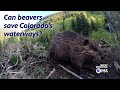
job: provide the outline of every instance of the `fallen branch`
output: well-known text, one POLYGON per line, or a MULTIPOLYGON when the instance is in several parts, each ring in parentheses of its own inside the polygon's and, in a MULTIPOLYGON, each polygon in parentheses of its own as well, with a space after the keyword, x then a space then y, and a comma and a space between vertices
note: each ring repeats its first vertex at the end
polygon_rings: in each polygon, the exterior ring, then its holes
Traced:
POLYGON ((115 61, 114 62, 114 66, 117 71, 120 70, 120 68, 119 64, 115 61))
POLYGON ((69 73, 73 75, 74 76, 79 79, 84 79, 73 72, 63 66, 59 64, 59 66, 69 73))
POLYGON ((44 79, 48 79, 55 71, 55 68, 54 67, 52 71, 50 71, 50 74, 44 79))

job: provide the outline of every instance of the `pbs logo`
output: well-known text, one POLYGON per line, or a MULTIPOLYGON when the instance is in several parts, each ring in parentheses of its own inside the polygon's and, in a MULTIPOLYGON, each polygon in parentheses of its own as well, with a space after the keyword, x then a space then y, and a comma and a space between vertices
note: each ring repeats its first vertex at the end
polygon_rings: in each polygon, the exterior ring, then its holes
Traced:
POLYGON ((102 72, 103 71, 99 68, 97 68, 96 70, 96 74, 97 72, 98 74, 102 72))

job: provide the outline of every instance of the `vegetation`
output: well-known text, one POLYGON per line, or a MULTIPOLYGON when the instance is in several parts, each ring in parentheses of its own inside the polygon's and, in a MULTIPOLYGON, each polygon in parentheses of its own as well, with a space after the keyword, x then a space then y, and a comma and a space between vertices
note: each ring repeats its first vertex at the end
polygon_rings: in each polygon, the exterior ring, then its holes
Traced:
POLYGON ((0 49, 2 45, 1 41, 0 40, 0 49))
POLYGON ((50 15, 44 18, 42 21, 36 23, 40 23, 44 22, 47 23, 51 23, 53 24, 53 28, 51 29, 39 29, 35 28, 30 30, 26 30, 26 32, 37 32, 41 30, 43 33, 38 37, 33 38, 31 37, 19 37, 19 40, 18 37, 12 37, 7 40, 7 43, 15 43, 19 41, 23 43, 26 43, 31 42, 33 44, 37 43, 35 42, 40 42, 41 45, 45 46, 45 49, 49 49, 48 48, 53 35, 56 33, 54 32, 61 32, 67 30, 76 32, 80 34, 91 38, 97 40, 103 39, 106 40, 111 43, 115 42, 116 37, 113 37, 116 35, 112 36, 114 35, 109 35, 109 33, 105 31, 105 20, 104 22, 105 16, 100 12, 96 12, 92 13, 85 11, 63 11, 65 12, 61 12, 51 15, 50 15), (102 38, 101 36, 102 34, 102 38))
POLYGON ((103 40, 111 44, 116 43, 117 42, 117 38, 116 34, 112 33, 112 34, 103 30, 104 29, 100 29, 97 31, 92 31, 92 32, 89 37, 94 40, 98 41, 103 40))
POLYGON ((12 54, 10 57, 10 63, 13 65, 17 64, 15 63, 20 63, 20 60, 18 56, 15 55, 17 54, 12 54))
POLYGON ((108 32, 106 32, 105 27, 105 16, 102 12, 98 11, 94 12, 90 11, 92 12, 82 11, 66 11, 62 12, 59 12, 55 14, 47 16, 48 17, 43 17, 45 18, 41 21, 36 23, 40 23, 44 22, 47 23, 51 23, 53 24, 53 28, 51 29, 40 29, 34 28, 30 30, 26 30, 25 32, 39 32, 41 30, 43 33, 38 37, 33 38, 31 37, 11 37, 5 41, 6 44, 15 43, 20 41, 22 43, 27 43, 31 42, 32 44, 36 44, 36 42, 38 42, 45 47, 46 51, 47 50, 50 44, 50 42, 52 38, 53 35, 57 32, 61 32, 66 30, 76 32, 80 34, 88 37, 92 39, 97 40, 97 41, 102 39, 111 43, 115 43, 116 41, 116 37, 115 33, 113 34, 112 32, 112 34, 108 32))
MULTIPOLYGON (((47 65, 41 64, 41 61, 47 62, 46 59, 48 54, 48 50, 52 37, 56 32, 71 31, 76 32, 93 40, 95 40, 99 42, 101 40, 108 42, 111 44, 115 44, 117 41, 118 36, 117 31, 115 32, 111 32, 107 31, 105 27, 106 23, 105 20, 108 13, 104 12, 107 14, 105 16, 104 13, 100 11, 77 11, 63 11, 65 12, 61 12, 44 17, 45 18, 41 21, 37 22, 38 23, 44 23, 42 22, 48 23, 52 23, 53 27, 54 28, 41 29, 37 28, 33 28, 29 30, 28 29, 23 32, 37 32, 42 31, 42 34, 37 37, 31 38, 33 37, 12 37, 5 39, 3 36, 2 37, 0 32, 0 49, 2 45, 3 46, 7 46, 4 48, 6 53, 11 53, 6 60, 8 60, 7 62, 11 64, 9 65, 4 65, 4 64, 2 65, 7 67, 5 68, 7 72, 5 72, 2 74, 0 74, 0 78, 10 78, 8 77, 4 77, 5 75, 7 76, 11 75, 11 78, 16 78, 20 71, 21 75, 24 75, 25 73, 29 73, 28 75, 32 73, 32 77, 31 75, 30 78, 35 78, 36 74, 40 74, 42 76, 44 73, 45 75, 47 65), (19 66, 16 70, 17 70, 21 67, 24 69, 20 69, 19 72, 14 71, 16 72, 14 73, 16 74, 12 75, 11 72, 14 72, 11 66, 17 66, 15 65, 19 65, 19 66), (11 47, 8 45, 12 43, 14 46, 14 44, 19 43, 19 48, 16 49, 16 51, 11 51, 16 47, 11 47), (26 69, 28 68, 29 70, 26 69), (27 71, 24 71, 25 70, 27 71)), ((3 56, 1 54, 0 58, 2 59, 3 56)), ((116 18, 118 16, 117 14, 116 18)), ((17 67, 13 67, 15 68, 17 67)), ((29 79, 29 76, 28 77, 29 79)))

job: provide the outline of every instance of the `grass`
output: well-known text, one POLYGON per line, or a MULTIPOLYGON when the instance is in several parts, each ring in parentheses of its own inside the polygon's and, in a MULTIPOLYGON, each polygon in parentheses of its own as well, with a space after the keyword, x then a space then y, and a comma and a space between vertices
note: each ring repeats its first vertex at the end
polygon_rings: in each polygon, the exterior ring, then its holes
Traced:
POLYGON ((4 39, 5 39, 9 37, 4 37, 4 32, 14 32, 15 30, 8 29, 0 28, 0 40, 2 43, 4 39))
POLYGON ((37 67, 36 66, 35 72, 40 74, 44 74, 45 72, 45 68, 41 66, 37 67))
POLYGON ((18 62, 19 65, 20 61, 19 57, 16 56, 18 55, 12 54, 10 57, 10 62, 13 66, 14 65, 18 62))

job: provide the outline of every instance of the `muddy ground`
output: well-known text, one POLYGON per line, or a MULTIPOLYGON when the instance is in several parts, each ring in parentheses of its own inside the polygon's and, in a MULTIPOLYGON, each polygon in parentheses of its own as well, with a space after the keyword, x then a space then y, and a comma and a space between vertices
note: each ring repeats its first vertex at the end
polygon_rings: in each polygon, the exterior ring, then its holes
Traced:
MULTIPOLYGON (((33 50, 30 48, 28 49, 21 47, 22 46, 18 44, 14 44, 16 45, 6 46, 0 49, 0 78, 3 79, 79 79, 74 75, 73 75, 62 68, 57 64, 54 64, 49 58, 45 57, 45 55, 41 57, 38 53, 38 55, 29 51, 33 50), (22 61, 19 63, 16 62, 15 64, 11 63, 10 58, 10 53, 14 53, 20 58, 18 59, 22 61)), ((95 69, 93 70, 85 67, 83 68, 79 71, 76 70, 67 65, 63 65, 63 66, 71 71, 84 79, 120 79, 120 75, 119 70, 117 71, 114 65, 114 60, 112 56, 113 54, 111 52, 111 47, 109 48, 103 48, 103 49, 105 52, 105 59, 103 61, 105 62, 102 64, 108 64, 108 73, 103 73, 97 74, 96 72, 95 65, 94 65, 91 67, 95 69)), ((120 62, 118 59, 118 63, 120 66, 120 62)), ((116 51, 115 49, 114 51, 116 51)))

